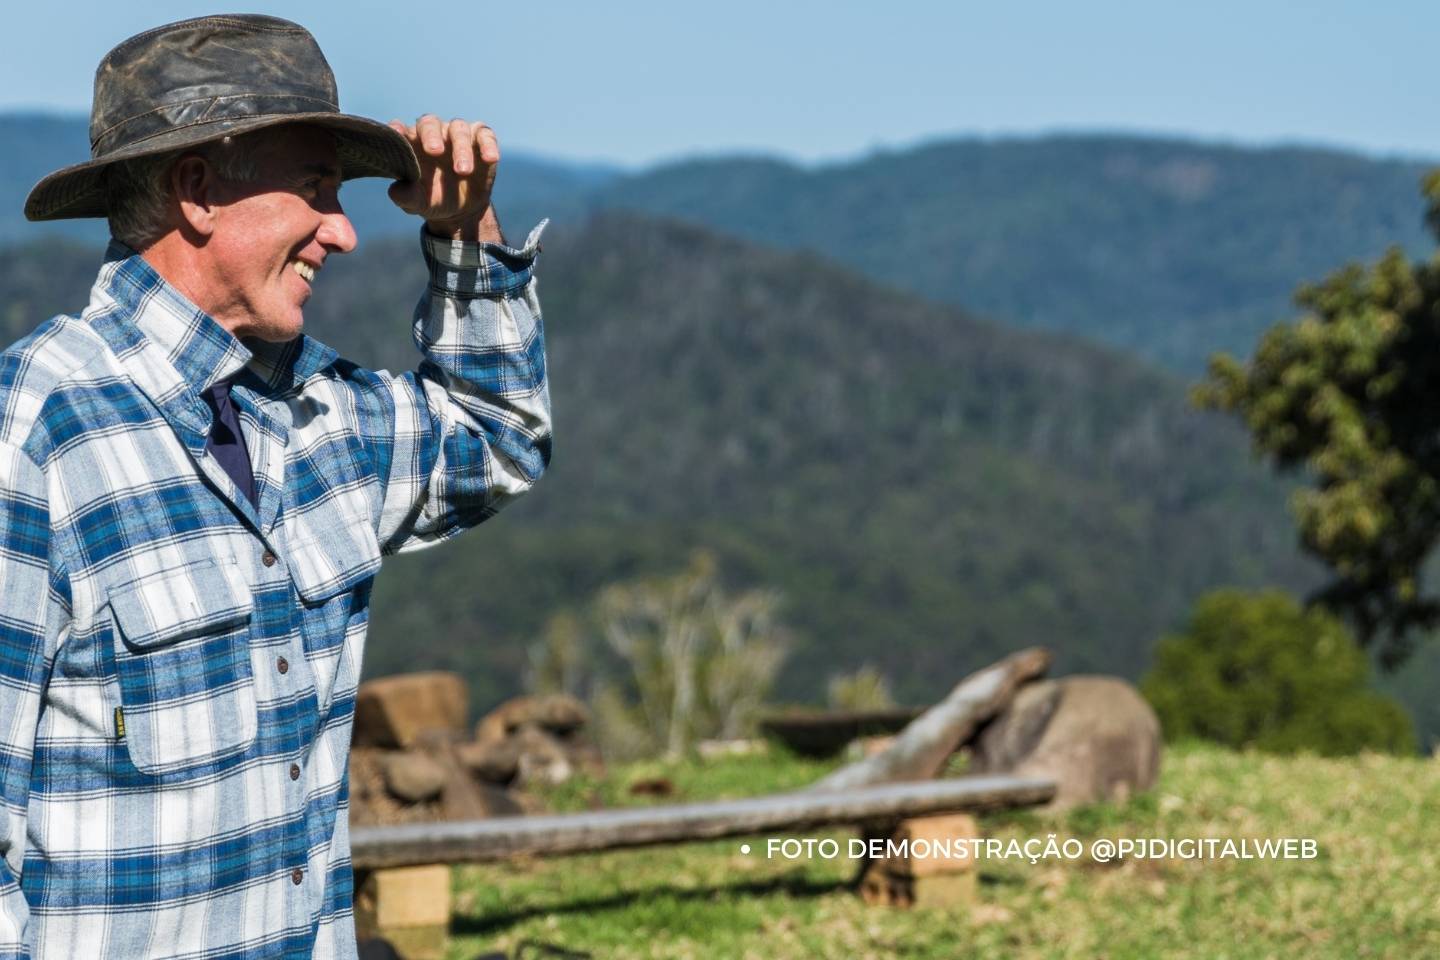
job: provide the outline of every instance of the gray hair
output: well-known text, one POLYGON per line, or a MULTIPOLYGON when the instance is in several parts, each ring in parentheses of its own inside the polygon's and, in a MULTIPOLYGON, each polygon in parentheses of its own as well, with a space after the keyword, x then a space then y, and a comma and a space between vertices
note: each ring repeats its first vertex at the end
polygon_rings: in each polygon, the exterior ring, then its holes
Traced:
POLYGON ((258 150, 263 138, 252 136, 227 137, 195 148, 185 149, 115 163, 105 171, 104 182, 109 225, 112 236, 136 250, 142 250, 163 236, 171 227, 169 213, 171 168, 175 161, 187 154, 199 155, 207 161, 222 180, 233 182, 251 182, 259 178, 258 150))

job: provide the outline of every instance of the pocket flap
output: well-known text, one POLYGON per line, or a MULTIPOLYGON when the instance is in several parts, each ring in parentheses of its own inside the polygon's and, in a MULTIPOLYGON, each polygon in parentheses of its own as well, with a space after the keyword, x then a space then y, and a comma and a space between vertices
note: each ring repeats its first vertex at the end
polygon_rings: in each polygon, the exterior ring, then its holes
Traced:
POLYGON ((290 541, 287 559, 289 569, 298 594, 309 604, 319 604, 352 590, 364 581, 373 577, 379 569, 382 561, 378 543, 367 522, 342 517, 321 534, 290 541))
POLYGON ((216 559, 157 573, 110 588, 109 601, 126 643, 133 648, 148 649, 182 641, 200 635, 240 626, 251 618, 254 602, 252 592, 241 576, 236 559, 216 559))

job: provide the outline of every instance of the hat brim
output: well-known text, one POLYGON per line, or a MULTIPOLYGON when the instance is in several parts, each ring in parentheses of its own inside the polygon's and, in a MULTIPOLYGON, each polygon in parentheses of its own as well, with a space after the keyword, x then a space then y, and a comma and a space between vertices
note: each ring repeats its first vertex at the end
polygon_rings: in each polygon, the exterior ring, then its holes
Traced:
POLYGON ((409 141, 389 126, 363 117, 329 112, 275 114, 205 122, 176 129, 125 147, 97 159, 67 167, 46 176, 31 189, 25 204, 25 215, 30 222, 108 216, 102 178, 103 170, 115 163, 193 147, 223 138, 283 124, 305 124, 326 128, 334 134, 343 180, 374 176, 398 180, 418 180, 419 165, 409 141))

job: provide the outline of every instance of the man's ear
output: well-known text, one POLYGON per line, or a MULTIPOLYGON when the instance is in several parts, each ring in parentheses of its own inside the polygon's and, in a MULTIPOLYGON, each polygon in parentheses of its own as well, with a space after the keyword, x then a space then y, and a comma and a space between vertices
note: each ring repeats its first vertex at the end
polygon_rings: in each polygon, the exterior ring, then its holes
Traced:
POLYGON ((218 182, 208 162, 199 156, 188 154, 183 156, 172 165, 170 179, 172 194, 178 205, 181 218, 195 233, 208 238, 213 232, 217 201, 216 190, 218 182))

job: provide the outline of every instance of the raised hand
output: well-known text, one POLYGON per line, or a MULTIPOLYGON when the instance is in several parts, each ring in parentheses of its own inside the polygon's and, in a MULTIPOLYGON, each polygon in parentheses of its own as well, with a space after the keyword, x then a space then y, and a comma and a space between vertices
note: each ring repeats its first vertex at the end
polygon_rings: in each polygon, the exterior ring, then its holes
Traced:
POLYGON ((389 125, 409 140, 419 162, 420 178, 412 182, 396 182, 389 188, 389 196, 402 210, 423 217, 430 233, 456 239, 502 242, 499 225, 490 202, 500 156, 498 142, 493 130, 485 124, 456 118, 444 123, 435 114, 424 114, 413 127, 393 119, 389 125))

